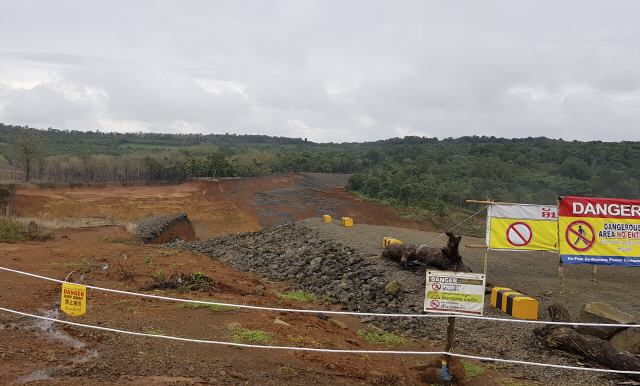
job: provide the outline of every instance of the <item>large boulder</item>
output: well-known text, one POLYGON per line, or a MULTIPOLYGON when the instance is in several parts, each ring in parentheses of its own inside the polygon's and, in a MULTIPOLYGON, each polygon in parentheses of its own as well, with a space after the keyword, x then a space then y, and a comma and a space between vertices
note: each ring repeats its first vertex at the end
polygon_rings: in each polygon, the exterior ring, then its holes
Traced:
MULTIPOLYGON (((621 331, 612 336, 609 341, 612 345, 623 350, 625 350, 635 355, 640 354, 640 328, 628 328, 621 331)), ((638 322, 634 322, 635 325, 638 322)))
POLYGON ((614 308, 606 303, 595 302, 591 303, 587 303, 581 311, 577 322, 582 323, 607 324, 620 324, 620 327, 579 326, 576 329, 577 332, 597 337, 601 339, 608 339, 614 334, 624 329, 624 324, 629 324, 633 322, 634 317, 614 308))

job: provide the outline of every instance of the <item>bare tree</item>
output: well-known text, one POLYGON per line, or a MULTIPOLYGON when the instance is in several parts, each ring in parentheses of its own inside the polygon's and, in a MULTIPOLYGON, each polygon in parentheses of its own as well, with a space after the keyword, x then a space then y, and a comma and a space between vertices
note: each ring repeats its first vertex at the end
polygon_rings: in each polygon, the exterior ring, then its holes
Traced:
POLYGON ((46 140, 41 131, 27 127, 20 129, 10 137, 9 141, 13 146, 15 150, 17 159, 23 164, 26 170, 26 181, 29 181, 31 170, 37 160, 44 157, 47 146, 46 140))

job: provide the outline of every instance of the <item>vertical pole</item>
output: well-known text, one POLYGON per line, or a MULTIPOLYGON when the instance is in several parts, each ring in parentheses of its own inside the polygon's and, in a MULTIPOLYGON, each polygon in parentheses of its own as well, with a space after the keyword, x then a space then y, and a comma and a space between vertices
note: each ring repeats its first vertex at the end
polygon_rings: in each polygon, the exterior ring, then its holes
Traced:
MULTIPOLYGON (((448 353, 452 351, 455 335, 455 317, 448 317, 447 338, 446 346, 445 347, 445 351, 448 353)), ((445 354, 445 359, 448 373, 451 375, 450 366, 451 355, 445 354)), ((450 386, 450 380, 444 380, 444 386, 450 386)))
MULTIPOLYGON (((489 246, 487 245, 485 250, 484 261, 484 273, 485 277, 487 276, 488 266, 488 250, 489 246)), ((489 231, 489 224, 490 220, 489 213, 490 205, 492 204, 488 204, 487 208, 486 221, 487 227, 487 231, 489 231)), ((487 202, 491 202, 490 197, 487 197, 487 202)))
POLYGON ((560 290, 560 299, 563 306, 564 304, 564 283, 563 264, 562 258, 560 255, 559 262, 559 270, 560 290))
MULTIPOLYGON (((560 252, 560 230, 558 230, 558 238, 559 266, 559 270, 560 292, 560 297, 561 303, 564 307, 565 304, 564 297, 564 280, 563 265, 562 256, 560 252)), ((562 199, 563 197, 558 196, 557 199, 558 211, 561 204, 562 199)))
POLYGON ((488 252, 488 248, 489 247, 485 248, 484 263, 484 274, 486 278, 488 267, 488 263, 487 258, 488 252))
POLYGON ((597 265, 594 264, 593 277, 593 281, 596 281, 597 275, 597 265))

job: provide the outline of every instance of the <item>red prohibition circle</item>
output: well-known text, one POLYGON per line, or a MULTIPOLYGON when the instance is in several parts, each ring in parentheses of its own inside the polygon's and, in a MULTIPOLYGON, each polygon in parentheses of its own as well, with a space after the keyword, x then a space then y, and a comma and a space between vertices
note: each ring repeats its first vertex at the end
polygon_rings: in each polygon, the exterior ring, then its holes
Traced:
POLYGON ((509 243, 515 247, 522 247, 527 245, 531 242, 533 235, 532 229, 527 223, 520 221, 511 224, 507 227, 506 234, 506 238, 509 243), (528 231, 528 235, 526 234, 528 231))
POLYGON ((438 308, 440 306, 440 302, 437 300, 431 300, 430 305, 434 308, 438 308))
POLYGON ((569 224, 566 229, 565 234, 565 239, 568 245, 573 249, 579 252, 583 252, 587 251, 592 248, 595 243, 595 232, 592 226, 587 222, 583 220, 576 220, 569 224), (587 227, 591 232, 591 237, 587 238, 586 236, 581 234, 577 231, 572 228, 576 225, 583 225, 587 227), (575 243, 571 243, 569 236, 571 235, 576 236, 577 238, 575 243), (580 241, 587 245, 583 247, 577 246, 580 241))
POLYGON ((442 287, 440 283, 433 283, 432 285, 432 289, 435 291, 439 291, 442 287))

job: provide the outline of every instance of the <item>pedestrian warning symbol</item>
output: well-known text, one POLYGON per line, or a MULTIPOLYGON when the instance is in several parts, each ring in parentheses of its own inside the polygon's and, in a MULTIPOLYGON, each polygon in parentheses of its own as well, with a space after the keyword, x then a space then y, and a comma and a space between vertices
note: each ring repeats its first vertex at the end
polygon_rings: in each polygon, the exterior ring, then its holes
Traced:
POLYGON ((573 249, 579 252, 587 251, 593 247, 595 243, 595 232, 592 226, 587 221, 581 220, 576 220, 568 225, 565 232, 565 237, 568 245, 573 249))
POLYGON ((61 310, 71 316, 78 316, 86 313, 86 286, 68 283, 62 283, 62 289, 61 310))

